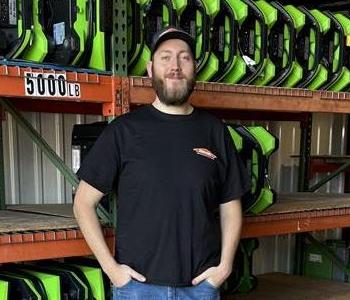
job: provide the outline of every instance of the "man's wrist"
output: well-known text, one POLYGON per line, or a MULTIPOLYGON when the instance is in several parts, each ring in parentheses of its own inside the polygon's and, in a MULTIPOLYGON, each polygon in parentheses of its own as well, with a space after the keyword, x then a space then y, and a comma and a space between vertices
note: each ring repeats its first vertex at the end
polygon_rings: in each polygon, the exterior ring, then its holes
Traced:
POLYGON ((220 264, 218 266, 227 278, 231 273, 232 271, 232 264, 230 263, 224 262, 220 262, 220 264))

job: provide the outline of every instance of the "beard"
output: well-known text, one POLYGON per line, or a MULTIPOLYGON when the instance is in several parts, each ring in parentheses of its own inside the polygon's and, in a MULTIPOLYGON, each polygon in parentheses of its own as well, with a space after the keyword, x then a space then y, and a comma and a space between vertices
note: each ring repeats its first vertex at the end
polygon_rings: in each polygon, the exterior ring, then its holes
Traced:
MULTIPOLYGON (((185 103, 186 103, 194 88, 195 82, 194 76, 191 76, 191 78, 182 77, 182 79, 177 86, 172 87, 168 87, 165 79, 160 78, 153 70, 153 75, 152 80, 153 86, 159 99, 162 104, 169 105, 180 106, 185 103)), ((170 76, 166 76, 166 78, 171 78, 170 76)))

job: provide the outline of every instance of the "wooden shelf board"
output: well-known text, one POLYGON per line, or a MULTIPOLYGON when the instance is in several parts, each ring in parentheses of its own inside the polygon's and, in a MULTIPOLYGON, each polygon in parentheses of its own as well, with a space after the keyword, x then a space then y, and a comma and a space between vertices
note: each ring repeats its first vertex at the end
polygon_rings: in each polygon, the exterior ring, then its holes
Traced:
POLYGON ((257 276, 258 284, 256 290, 244 295, 235 295, 223 297, 223 300, 288 300, 316 299, 319 300, 346 300, 350 299, 350 283, 345 283, 319 279, 313 279, 305 277, 285 274, 283 273, 269 273, 257 276))
POLYGON ((242 238, 267 236, 284 234, 305 232, 309 231, 331 229, 345 227, 350 227, 350 196, 334 194, 294 193, 292 194, 283 194, 278 196, 276 203, 262 213, 256 216, 248 215, 244 217, 242 233, 242 238))

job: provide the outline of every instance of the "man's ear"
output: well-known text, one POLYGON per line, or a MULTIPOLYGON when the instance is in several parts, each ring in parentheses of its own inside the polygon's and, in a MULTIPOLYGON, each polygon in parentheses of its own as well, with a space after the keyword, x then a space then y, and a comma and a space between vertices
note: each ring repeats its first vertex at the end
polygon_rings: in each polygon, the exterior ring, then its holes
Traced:
POLYGON ((149 77, 152 78, 152 61, 149 61, 147 64, 147 72, 149 77))

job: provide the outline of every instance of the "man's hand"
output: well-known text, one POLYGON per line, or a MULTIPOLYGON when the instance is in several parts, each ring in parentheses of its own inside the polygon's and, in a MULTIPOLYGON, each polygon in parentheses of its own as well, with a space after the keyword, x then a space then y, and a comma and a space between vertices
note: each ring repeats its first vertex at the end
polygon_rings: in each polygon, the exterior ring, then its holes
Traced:
POLYGON ((113 285, 119 288, 123 287, 125 285, 132 279, 134 279, 138 281, 143 282, 147 279, 146 278, 134 270, 130 267, 124 264, 116 264, 114 267, 107 271, 106 272, 107 275, 110 279, 113 285))
POLYGON ((192 285, 196 285, 205 280, 206 280, 212 285, 215 287, 219 288, 224 281, 228 278, 231 272, 231 268, 226 267, 222 265, 210 268, 192 280, 192 285))

